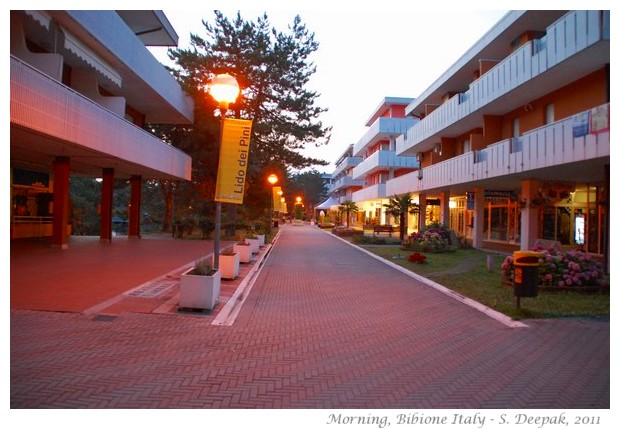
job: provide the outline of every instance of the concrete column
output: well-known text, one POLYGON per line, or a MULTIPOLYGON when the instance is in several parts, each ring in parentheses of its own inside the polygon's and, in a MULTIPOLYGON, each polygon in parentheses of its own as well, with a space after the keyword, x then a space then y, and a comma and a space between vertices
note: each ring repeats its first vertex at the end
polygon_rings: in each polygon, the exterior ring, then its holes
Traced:
POLYGON ((57 157, 53 163, 54 182, 53 185, 53 212, 52 235, 52 246, 64 249, 68 248, 68 235, 67 228, 69 216, 69 188, 70 166, 70 161, 68 157, 57 157))
POLYGON ((444 225, 449 227, 450 223, 450 207, 449 209, 450 191, 440 192, 440 222, 444 225))
POLYGON ((102 179, 103 177, 100 204, 100 241, 106 241, 110 242, 112 239, 112 215, 113 201, 114 179, 114 169, 110 168, 104 168, 102 171, 102 179))
POLYGON ((426 194, 419 194, 419 206, 418 227, 418 231, 421 231, 426 225, 426 194))
POLYGON ((129 227, 128 238, 140 238, 140 225, 141 203, 141 176, 132 176, 130 180, 131 192, 129 215, 129 227))
POLYGON ((484 213, 485 205, 484 194, 484 190, 480 188, 476 188, 474 191, 474 208, 473 231, 473 247, 478 248, 482 248, 484 239, 484 213))
POLYGON ((533 200, 538 197, 538 192, 541 185, 540 181, 530 180, 522 181, 521 197, 525 202, 525 206, 521 210, 521 245, 520 250, 526 250, 531 249, 540 235, 539 213, 540 209, 538 206, 534 207, 530 207, 533 200))

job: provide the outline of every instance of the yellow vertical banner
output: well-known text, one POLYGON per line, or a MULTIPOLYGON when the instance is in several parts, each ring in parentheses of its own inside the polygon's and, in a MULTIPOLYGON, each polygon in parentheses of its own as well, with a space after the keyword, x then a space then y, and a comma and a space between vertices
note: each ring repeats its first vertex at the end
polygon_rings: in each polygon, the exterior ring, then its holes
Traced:
POLYGON ((281 208, 281 196, 282 190, 281 192, 281 187, 274 186, 273 188, 272 186, 272 196, 273 202, 272 204, 274 212, 278 212, 282 211, 281 208))
POLYGON ((215 201, 236 204, 242 204, 243 200, 246 178, 247 164, 249 159, 250 141, 252 121, 226 118, 223 125, 217 177, 215 195, 215 201))

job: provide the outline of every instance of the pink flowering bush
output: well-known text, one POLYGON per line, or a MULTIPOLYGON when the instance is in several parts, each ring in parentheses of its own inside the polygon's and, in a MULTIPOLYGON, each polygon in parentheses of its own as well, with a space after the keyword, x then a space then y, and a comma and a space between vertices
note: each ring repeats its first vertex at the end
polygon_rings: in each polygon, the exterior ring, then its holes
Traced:
POLYGON ((451 245, 450 230, 445 226, 435 222, 420 232, 411 234, 403 243, 404 247, 408 249, 429 252, 446 252, 456 250, 456 246, 451 245))
MULTIPOLYGON (((534 247, 532 250, 540 253, 539 261, 538 274, 539 285, 544 286, 556 286, 560 287, 583 286, 596 286, 604 274, 602 264, 592 259, 591 255, 579 250, 574 250, 564 251, 551 248, 534 247)), ((512 281, 514 273, 514 260, 513 256, 508 256, 501 265, 501 273, 512 281)))

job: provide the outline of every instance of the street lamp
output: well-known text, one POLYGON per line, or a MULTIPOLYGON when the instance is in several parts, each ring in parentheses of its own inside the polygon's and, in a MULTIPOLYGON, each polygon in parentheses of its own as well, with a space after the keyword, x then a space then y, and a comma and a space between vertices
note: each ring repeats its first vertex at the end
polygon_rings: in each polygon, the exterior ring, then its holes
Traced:
POLYGON ((273 186, 274 185, 278 182, 278 177, 274 174, 270 174, 267 179, 269 183, 273 186))
MULTIPOLYGON (((221 149, 225 117, 229 104, 235 101, 240 91, 239 86, 235 78, 228 74, 219 74, 213 79, 209 88, 209 92, 218 103, 220 114, 221 125, 220 134, 220 139, 219 144, 221 149)), ((213 260, 214 269, 219 269, 219 256, 220 246, 221 224, 221 201, 216 201, 214 240, 214 255, 213 260)))
POLYGON ((271 194, 271 209, 272 207, 271 218, 272 224, 274 227, 278 227, 278 223, 275 219, 274 221, 275 211, 275 195, 274 191, 275 191, 274 185, 279 181, 278 176, 274 174, 270 174, 267 179, 270 184, 272 185, 271 194))

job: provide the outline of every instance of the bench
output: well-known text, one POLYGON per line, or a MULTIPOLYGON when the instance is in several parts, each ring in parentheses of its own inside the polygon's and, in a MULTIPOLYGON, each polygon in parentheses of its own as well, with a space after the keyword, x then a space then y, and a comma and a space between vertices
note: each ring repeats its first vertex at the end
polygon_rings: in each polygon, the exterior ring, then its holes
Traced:
POLYGON ((373 235, 378 234, 384 232, 388 232, 390 237, 391 237, 393 232, 394 232, 394 227, 391 225, 377 225, 373 226, 373 235))

